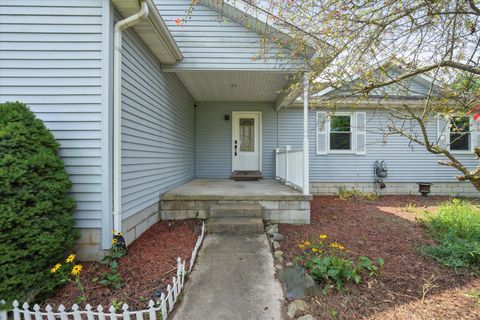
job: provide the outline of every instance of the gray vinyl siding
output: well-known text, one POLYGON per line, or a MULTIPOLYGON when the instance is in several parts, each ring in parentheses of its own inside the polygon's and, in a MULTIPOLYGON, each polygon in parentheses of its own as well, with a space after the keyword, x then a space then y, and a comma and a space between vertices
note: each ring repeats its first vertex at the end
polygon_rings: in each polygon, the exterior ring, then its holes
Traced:
POLYGON ((204 5, 197 2, 192 12, 183 25, 178 25, 174 20, 185 18, 190 5, 191 0, 155 0, 158 9, 185 58, 177 65, 168 68, 172 70, 258 70, 299 68, 300 60, 294 61, 290 60, 290 52, 284 48, 280 48, 271 42, 264 46, 268 48, 260 58, 262 37, 256 32, 251 30, 216 11, 204 5))
MULTIPOLYGON (((355 111, 365 111, 367 120, 367 140, 366 155, 338 154, 316 155, 316 110, 310 110, 309 115, 310 169, 310 182, 373 182, 373 165, 376 160, 385 160, 388 167, 388 177, 384 182, 416 182, 420 181, 439 182, 451 182, 456 181, 455 176, 459 173, 454 169, 439 165, 437 160, 445 160, 444 157, 430 154, 421 146, 409 143, 408 139, 398 136, 388 136, 386 144, 382 144, 383 136, 382 128, 386 127, 390 122, 386 111, 369 109, 355 109, 355 111)), ((280 111, 278 116, 279 136, 279 146, 290 145, 301 148, 303 136, 303 111, 300 107, 280 111)), ((458 155, 464 164, 473 168, 480 163, 471 155, 458 155)), ((432 121, 428 126, 429 137, 436 138, 436 121, 432 121)))
MULTIPOLYGON (((440 94, 436 85, 431 88, 431 83, 420 75, 418 75, 387 86, 374 89, 369 93, 370 97, 376 97, 398 99, 417 99, 424 98, 429 94, 430 90, 432 95, 440 94)), ((354 92, 366 86, 368 84, 360 80, 356 80, 347 84, 338 90, 334 90, 325 94, 326 96, 345 95, 350 96, 352 92, 354 92)), ((406 71, 397 67, 393 67, 387 71, 387 75, 377 70, 373 75, 374 82, 382 83, 398 77, 406 71)))
POLYGON ((162 72, 158 62, 134 33, 130 31, 124 32, 122 76, 122 210, 124 219, 157 202, 160 194, 176 186, 184 183, 194 178, 194 132, 195 120, 194 101, 178 79, 175 74, 162 72))
MULTIPOLYGON (((384 87, 373 90, 370 94, 376 96, 393 96, 398 95, 403 96, 407 96, 411 98, 418 98, 425 97, 429 92, 430 88, 428 83, 419 76, 416 76, 409 79, 403 81, 399 83, 384 87)), ((388 71, 388 79, 394 79, 400 76, 405 70, 392 69, 388 71)))
POLYGON ((232 125, 231 116, 233 111, 262 111, 262 172, 264 177, 269 178, 273 178, 275 174, 275 159, 274 150, 277 144, 277 116, 272 103, 221 103, 212 103, 198 104, 196 111, 196 144, 195 142, 196 153, 195 169, 196 178, 230 178, 232 170, 232 125), (229 115, 231 120, 224 120, 224 115, 229 115))
POLYGON ((61 145, 60 152, 73 185, 71 192, 77 202, 77 207, 75 212, 76 226, 82 228, 100 228, 102 216, 102 134, 103 69, 102 64, 102 21, 103 9, 101 0, 81 0, 63 1, 59 0, 29 1, 0 0, 0 102, 20 100, 28 105, 53 133, 61 145))

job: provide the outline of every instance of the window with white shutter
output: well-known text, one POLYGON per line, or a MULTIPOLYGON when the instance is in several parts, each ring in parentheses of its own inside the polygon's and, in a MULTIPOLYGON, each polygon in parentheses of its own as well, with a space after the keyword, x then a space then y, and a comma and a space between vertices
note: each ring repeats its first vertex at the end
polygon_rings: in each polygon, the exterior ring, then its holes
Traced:
POLYGON ((323 111, 318 111, 316 115, 317 117, 316 129, 317 147, 317 155, 325 155, 329 153, 347 153, 361 155, 366 154, 366 112, 356 112, 352 113, 348 112, 339 112, 329 115, 323 111))
POLYGON ((441 148, 445 148, 453 153, 470 153, 477 146, 480 136, 479 127, 472 117, 462 116, 454 116, 446 118, 446 117, 440 114, 437 117, 437 140, 438 144, 441 148))

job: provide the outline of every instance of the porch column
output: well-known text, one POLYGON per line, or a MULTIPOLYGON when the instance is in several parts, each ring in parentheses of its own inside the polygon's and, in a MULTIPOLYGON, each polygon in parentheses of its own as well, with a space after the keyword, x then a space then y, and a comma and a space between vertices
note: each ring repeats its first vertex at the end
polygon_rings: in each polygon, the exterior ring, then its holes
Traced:
POLYGON ((308 110, 309 88, 309 76, 308 72, 304 72, 304 79, 303 110, 304 119, 303 150, 303 194, 308 196, 309 192, 309 150, 308 127, 308 110))

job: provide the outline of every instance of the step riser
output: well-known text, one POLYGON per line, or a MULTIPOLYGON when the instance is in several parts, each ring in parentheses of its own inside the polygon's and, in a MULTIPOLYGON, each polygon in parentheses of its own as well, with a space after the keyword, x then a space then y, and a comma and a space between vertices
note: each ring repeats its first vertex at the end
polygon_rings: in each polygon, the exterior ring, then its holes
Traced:
POLYGON ((250 218, 262 218, 262 210, 261 208, 257 209, 240 209, 236 208, 232 209, 224 208, 215 208, 215 207, 211 209, 210 213, 210 217, 213 218, 239 218, 243 217, 250 218))
POLYGON ((251 224, 239 224, 235 225, 227 224, 211 224, 207 223, 207 232, 211 234, 213 233, 220 234, 224 233, 237 234, 259 234, 263 233, 263 223, 259 223, 251 224))

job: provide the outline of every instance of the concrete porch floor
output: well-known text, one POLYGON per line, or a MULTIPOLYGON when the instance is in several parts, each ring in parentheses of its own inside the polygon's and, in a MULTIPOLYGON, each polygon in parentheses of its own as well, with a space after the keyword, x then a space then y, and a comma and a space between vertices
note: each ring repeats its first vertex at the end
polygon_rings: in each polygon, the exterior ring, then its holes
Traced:
POLYGON ((212 208, 220 204, 234 207, 239 204, 259 204, 262 208, 262 216, 264 221, 300 224, 310 223, 310 205, 311 195, 304 195, 299 191, 274 180, 246 181, 236 181, 229 179, 195 179, 167 192, 160 196, 160 205, 161 219, 170 220, 194 218, 209 219, 212 208))
POLYGON ((312 197, 290 187, 282 184, 275 180, 270 180, 266 179, 258 181, 236 181, 229 179, 195 179, 169 191, 161 196, 161 200, 231 200, 241 201, 264 200, 311 200, 312 197))

